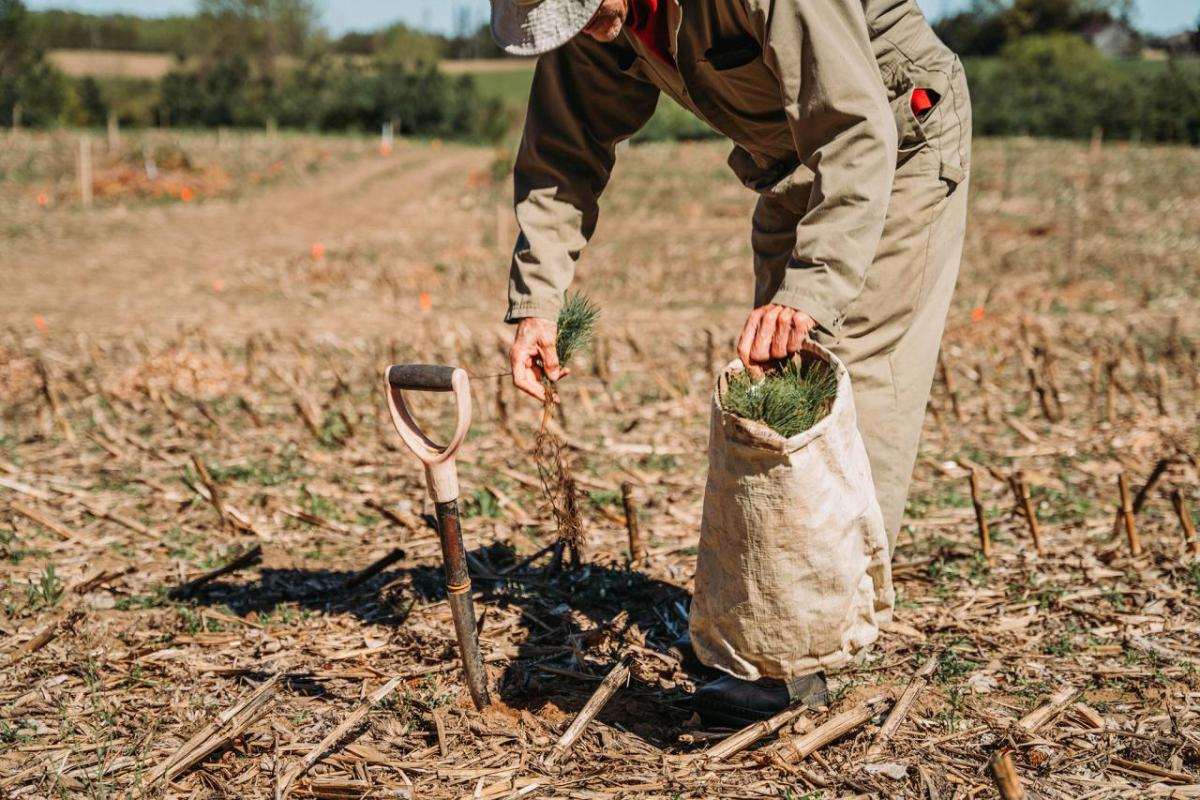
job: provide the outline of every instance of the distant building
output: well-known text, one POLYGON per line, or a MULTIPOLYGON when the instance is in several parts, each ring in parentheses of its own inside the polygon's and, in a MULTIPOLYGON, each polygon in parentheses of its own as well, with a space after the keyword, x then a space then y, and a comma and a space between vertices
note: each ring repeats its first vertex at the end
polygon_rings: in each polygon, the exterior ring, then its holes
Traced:
POLYGON ((1168 54, 1175 57, 1186 56, 1195 54, 1198 49, 1198 42, 1200 42, 1200 30, 1196 31, 1184 32, 1166 38, 1164 42, 1165 48, 1168 54))
POLYGON ((1137 56, 1141 49, 1140 37, 1134 29, 1121 20, 1101 19, 1090 23, 1080 30, 1080 35, 1108 58, 1120 58, 1137 56))

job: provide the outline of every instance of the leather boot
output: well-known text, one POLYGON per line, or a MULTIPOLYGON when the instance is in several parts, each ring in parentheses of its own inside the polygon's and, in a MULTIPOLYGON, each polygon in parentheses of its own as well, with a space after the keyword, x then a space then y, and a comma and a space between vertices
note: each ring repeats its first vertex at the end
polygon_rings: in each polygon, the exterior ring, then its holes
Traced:
POLYGON ((721 677, 699 688, 692 697, 692 708, 700 714, 705 726, 740 729, 756 722, 767 719, 797 703, 813 708, 828 704, 828 691, 824 673, 818 672, 787 681, 766 679, 751 682, 728 676, 721 677))
POLYGON ((685 631, 667 650, 668 654, 674 657, 680 664, 683 671, 694 677, 704 680, 711 680, 723 674, 718 670, 706 665, 701 662, 695 652, 689 632, 685 631))

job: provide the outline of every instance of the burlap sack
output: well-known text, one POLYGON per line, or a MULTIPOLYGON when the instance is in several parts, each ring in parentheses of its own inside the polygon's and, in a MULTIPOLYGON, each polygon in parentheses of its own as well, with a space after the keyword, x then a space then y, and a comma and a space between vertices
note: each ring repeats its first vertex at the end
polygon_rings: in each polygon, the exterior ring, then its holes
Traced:
POLYGON ((806 343, 803 357, 825 359, 837 372, 838 392, 830 414, 811 429, 787 440, 765 426, 724 412, 720 399, 730 374, 743 368, 739 360, 730 364, 718 379, 712 402, 709 462, 690 627, 694 647, 701 661, 742 679, 790 679, 816 670, 838 668, 877 638, 879 626, 890 620, 894 601, 886 534, 856 416, 848 373, 832 353, 813 343, 806 343))

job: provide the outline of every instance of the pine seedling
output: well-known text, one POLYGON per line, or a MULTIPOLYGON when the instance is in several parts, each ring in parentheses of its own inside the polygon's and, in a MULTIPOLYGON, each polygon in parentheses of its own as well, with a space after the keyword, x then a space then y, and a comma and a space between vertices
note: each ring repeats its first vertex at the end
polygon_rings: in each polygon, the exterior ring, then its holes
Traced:
POLYGON ((587 295, 581 292, 577 292, 567 295, 558 316, 557 327, 556 350, 560 364, 565 365, 592 341, 600 311, 587 295))
MULTIPOLYGON (((577 484, 564 457, 565 443, 547 427, 553 392, 547 391, 547 399, 539 432, 535 440, 534 455, 542 485, 556 522, 559 541, 554 552, 554 570, 560 566, 564 549, 569 547, 573 564, 577 564, 584 541, 583 524, 577 500, 577 484)), ((599 309, 585 293, 568 294, 557 318, 556 350, 560 364, 564 366, 593 340, 599 309)), ((547 377, 543 382, 549 389, 552 383, 547 377)))
POLYGON ((805 363, 800 359, 796 358, 756 380, 744 371, 731 376, 722 400, 726 411, 740 417, 765 424, 783 437, 789 438, 810 429, 829 413, 837 393, 837 378, 833 369, 823 361, 815 360, 805 363))

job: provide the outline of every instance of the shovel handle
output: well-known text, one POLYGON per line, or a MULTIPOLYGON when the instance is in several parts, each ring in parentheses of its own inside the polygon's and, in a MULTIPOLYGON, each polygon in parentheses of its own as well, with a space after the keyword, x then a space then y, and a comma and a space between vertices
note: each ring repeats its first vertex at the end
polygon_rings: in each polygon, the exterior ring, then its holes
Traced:
POLYGON ((409 364, 405 365, 393 365, 387 369, 387 380, 391 387, 403 390, 414 390, 444 392, 452 391, 456 368, 448 366, 421 364, 409 364))
POLYGON ((394 426, 404 443, 425 466, 431 495, 436 502, 447 502, 458 498, 458 483, 453 458, 469 428, 471 415, 471 399, 468 374, 463 369, 446 366, 422 365, 392 365, 384 373, 384 387, 390 416, 394 426), (423 391, 453 392, 456 400, 457 418, 454 434, 448 443, 440 444, 431 439, 422 429, 413 416, 404 399, 403 389, 423 391))

